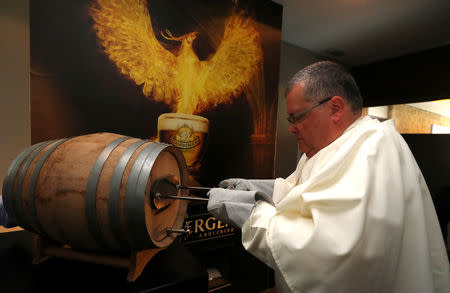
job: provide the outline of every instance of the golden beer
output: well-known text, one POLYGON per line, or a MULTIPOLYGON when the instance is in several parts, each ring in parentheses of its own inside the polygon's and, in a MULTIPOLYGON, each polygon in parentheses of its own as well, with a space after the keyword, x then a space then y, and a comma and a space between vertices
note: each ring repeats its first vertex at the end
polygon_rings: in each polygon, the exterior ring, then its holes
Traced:
POLYGON ((201 158, 203 154, 205 146, 205 141, 208 134, 209 124, 209 120, 201 116, 195 115, 175 113, 166 113, 159 116, 158 121, 158 141, 171 144, 179 149, 184 155, 188 169, 191 174, 197 172, 201 164, 201 158))

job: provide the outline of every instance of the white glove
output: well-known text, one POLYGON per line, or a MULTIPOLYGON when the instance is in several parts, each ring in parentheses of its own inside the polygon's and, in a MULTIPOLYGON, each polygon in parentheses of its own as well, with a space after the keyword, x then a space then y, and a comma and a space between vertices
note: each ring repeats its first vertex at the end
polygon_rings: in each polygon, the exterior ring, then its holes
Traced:
POLYGON ((213 188, 208 193, 209 199, 207 209, 214 217, 226 223, 236 227, 241 228, 250 215, 254 206, 259 199, 270 203, 274 205, 272 199, 265 193, 258 191, 254 191, 234 190, 219 188, 213 188))
POLYGON ((266 193, 268 195, 272 196, 274 187, 275 179, 249 179, 235 178, 231 178, 222 181, 219 183, 219 187, 229 189, 236 190, 259 191, 266 193))

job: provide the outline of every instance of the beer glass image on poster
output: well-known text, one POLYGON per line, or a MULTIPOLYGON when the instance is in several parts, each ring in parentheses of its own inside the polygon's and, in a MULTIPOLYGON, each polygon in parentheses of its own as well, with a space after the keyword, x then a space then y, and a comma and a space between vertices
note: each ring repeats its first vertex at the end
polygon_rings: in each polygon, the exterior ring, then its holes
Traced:
POLYGON ((181 150, 185 158, 188 169, 190 174, 195 177, 198 173, 201 163, 201 159, 205 151, 209 125, 209 120, 199 115, 195 115, 176 113, 167 113, 159 116, 158 121, 158 141, 171 144, 181 150))

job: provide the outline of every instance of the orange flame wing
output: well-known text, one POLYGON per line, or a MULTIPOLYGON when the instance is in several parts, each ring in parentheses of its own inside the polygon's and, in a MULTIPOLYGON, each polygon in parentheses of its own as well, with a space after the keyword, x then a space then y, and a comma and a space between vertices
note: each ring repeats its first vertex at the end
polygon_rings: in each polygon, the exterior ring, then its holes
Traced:
POLYGON ((90 7, 90 14, 95 22, 94 27, 101 44, 104 48, 105 52, 115 64, 121 73, 133 80, 138 85, 143 84, 143 92, 145 96, 152 96, 156 100, 163 101, 169 104, 175 103, 175 99, 179 94, 175 84, 171 82, 177 73, 172 69, 176 67, 176 57, 159 43, 155 36, 152 28, 151 21, 146 2, 145 0, 130 1, 128 0, 98 0, 95 4, 90 7))
POLYGON ((226 20, 223 38, 213 57, 206 61, 200 61, 192 48, 192 43, 196 36, 196 32, 187 34, 179 39, 183 41, 177 57, 160 45, 154 34, 147 5, 145 0, 98 0, 90 9, 91 15, 95 22, 94 27, 107 55, 116 65, 120 72, 133 80, 139 85, 143 84, 143 93, 147 96, 151 96, 157 101, 165 102, 181 113, 190 113, 198 112, 225 102, 230 102, 232 98, 239 95, 262 63, 262 51, 260 45, 259 33, 248 19, 239 14, 233 14, 226 20))
POLYGON ((200 102, 198 106, 198 110, 211 106, 215 106, 220 103, 229 102, 231 97, 240 95, 258 69, 262 65, 263 55, 260 43, 260 38, 259 33, 251 23, 251 20, 241 15, 234 14, 226 20, 223 38, 214 56, 209 61, 203 61, 204 94, 200 98, 200 102))

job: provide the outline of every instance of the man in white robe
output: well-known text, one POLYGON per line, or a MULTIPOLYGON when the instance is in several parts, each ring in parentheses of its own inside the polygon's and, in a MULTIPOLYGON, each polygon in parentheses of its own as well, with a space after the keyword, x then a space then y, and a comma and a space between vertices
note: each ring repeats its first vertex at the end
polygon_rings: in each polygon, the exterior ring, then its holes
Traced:
POLYGON ((275 271, 276 286, 277 292, 386 292, 399 293, 450 292, 449 265, 443 238, 427 186, 414 158, 406 143, 396 130, 392 121, 380 122, 369 117, 361 117, 362 100, 353 77, 337 64, 330 62, 318 62, 296 73, 288 87, 286 101, 290 124, 289 131, 296 136, 302 156, 294 173, 285 179, 279 178, 274 181, 231 179, 221 182, 221 187, 210 191, 209 211, 219 219, 242 228, 242 241, 245 248, 275 271))

